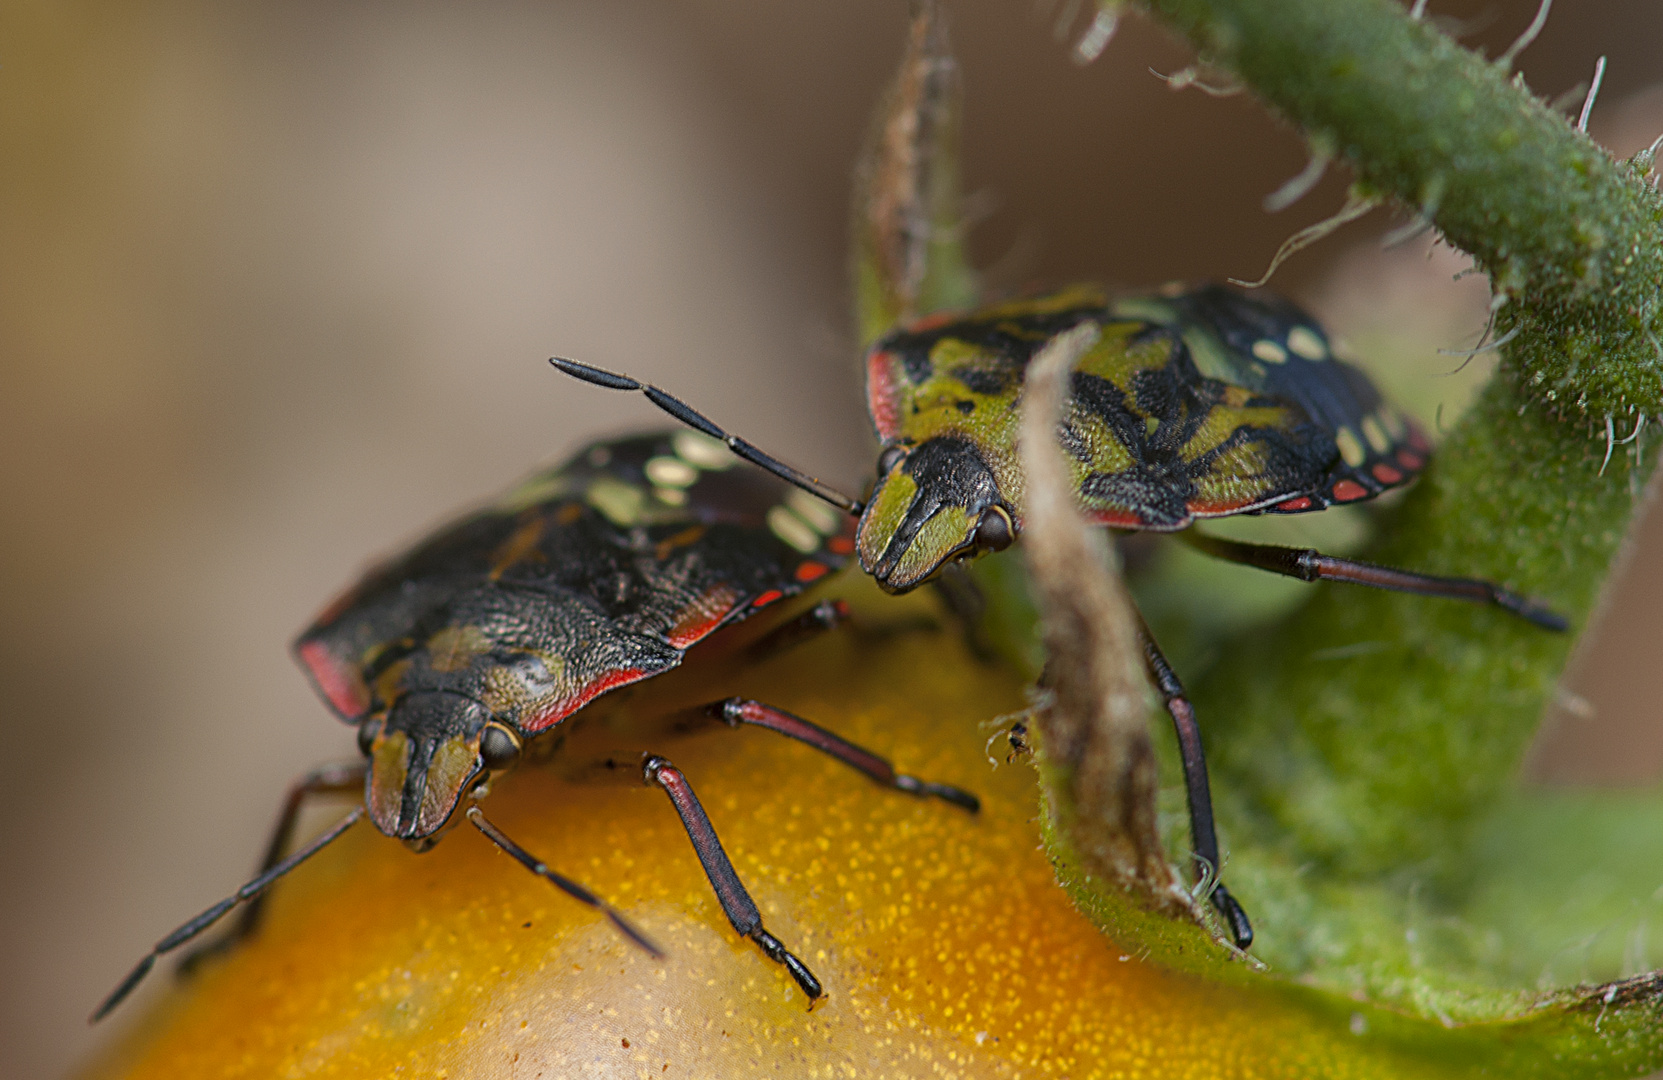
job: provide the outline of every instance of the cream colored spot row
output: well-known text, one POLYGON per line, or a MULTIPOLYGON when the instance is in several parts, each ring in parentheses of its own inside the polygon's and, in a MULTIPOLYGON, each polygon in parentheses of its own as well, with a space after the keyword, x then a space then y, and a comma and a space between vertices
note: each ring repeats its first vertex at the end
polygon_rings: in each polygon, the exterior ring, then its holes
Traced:
POLYGON ((592 483, 585 494, 586 501, 615 525, 622 527, 631 527, 638 523, 644 509, 644 494, 640 489, 609 477, 601 477, 592 483))
POLYGON ((724 471, 738 463, 738 458, 720 441, 697 431, 684 430, 676 433, 672 438, 672 444, 678 457, 699 468, 714 471, 724 471))
POLYGON ((1335 442, 1346 464, 1353 467, 1360 466, 1366 459, 1367 455, 1357 435, 1348 427, 1340 427, 1336 433, 1335 442))
POLYGON ((785 496, 785 504, 818 532, 828 536, 837 533, 843 524, 843 513, 820 499, 800 489, 794 489, 785 496))
POLYGON ((767 512, 766 521, 772 533, 785 543, 804 554, 812 553, 821 545, 821 535, 785 505, 776 505, 767 512))
POLYGON ((1389 449, 1391 441, 1376 416, 1371 415, 1363 419, 1360 425, 1363 435, 1372 449, 1378 454, 1383 454, 1389 449))
POLYGON ((1328 351, 1320 336, 1308 327, 1299 326, 1290 331, 1287 338, 1288 348, 1295 354, 1307 360, 1314 361, 1326 360, 1328 351))
POLYGON ((1281 345, 1268 339, 1260 339, 1252 344, 1251 351, 1253 356, 1262 361, 1277 364, 1285 363, 1288 357, 1287 352, 1281 345))
POLYGON ((699 470, 680 457, 658 456, 648 460, 644 467, 645 476, 653 485, 661 487, 682 488, 690 486, 698 480, 699 470))

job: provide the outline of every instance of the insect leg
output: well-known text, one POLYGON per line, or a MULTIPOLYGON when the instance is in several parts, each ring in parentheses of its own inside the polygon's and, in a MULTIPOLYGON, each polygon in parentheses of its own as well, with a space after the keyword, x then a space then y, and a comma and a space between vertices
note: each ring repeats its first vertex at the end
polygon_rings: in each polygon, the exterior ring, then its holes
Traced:
MULTIPOLYGON (((826 600, 819 603, 801 615, 770 630, 747 648, 747 653, 753 660, 766 660, 827 631, 846 627, 862 642, 878 643, 909 633, 939 631, 942 623, 928 614, 899 617, 878 622, 865 619, 855 620, 846 602, 842 600, 826 600)), ((972 651, 982 659, 990 658, 995 654, 988 652, 985 657, 972 642, 972 651)), ((965 629, 967 637, 975 633, 974 627, 967 625, 965 629)))
POLYGON ((151 950, 93 1013, 88 1022, 96 1023, 116 1007, 137 985, 152 968, 157 958, 185 944, 206 930, 238 904, 256 898, 274 882, 339 837, 366 814, 364 806, 358 806, 336 825, 246 884, 231 896, 214 905, 179 927, 156 944, 151 950))
MULTIPOLYGON (((362 760, 324 765, 303 776, 291 785, 260 867, 261 874, 277 865, 290 845, 300 811, 308 798, 320 794, 361 794, 367 765, 362 760)), ((185 956, 179 966, 179 974, 189 974, 204 960, 251 936, 258 927, 266 902, 262 893, 248 902, 230 932, 217 940, 193 950, 185 956)))
POLYGON ((654 943, 610 905, 581 885, 555 872, 505 835, 486 819, 478 806, 474 804, 466 812, 467 817, 487 838, 533 873, 543 878, 577 900, 602 912, 620 932, 645 950, 656 959, 662 959, 664 954, 654 943))
POLYGON ((1338 581, 1415 594, 1497 605, 1546 630, 1565 631, 1568 620, 1541 604, 1486 580, 1437 577, 1326 555, 1311 549, 1297 549, 1232 541, 1206 536, 1190 529, 1183 537, 1191 546, 1211 556, 1310 582, 1322 580, 1338 581))
POLYGON ((978 662, 990 663, 997 659, 998 653, 987 640, 981 628, 988 604, 984 592, 961 563, 947 563, 929 583, 951 619, 957 623, 967 647, 978 662))
POLYGON ((973 794, 951 786, 922 780, 912 776, 897 773, 888 760, 804 719, 757 701, 735 697, 710 705, 710 712, 731 727, 748 724, 766 728, 802 742, 860 771, 883 785, 915 795, 937 797, 974 813, 980 810, 979 799, 973 794))
POLYGON ((769 658, 849 622, 851 615, 847 602, 840 600, 823 600, 802 614, 773 628, 749 646, 747 651, 752 658, 760 660, 769 658))
POLYGON ((549 362, 563 373, 598 386, 610 389, 641 392, 655 405, 682 423, 722 442, 737 455, 851 515, 858 515, 864 510, 864 503, 841 493, 818 480, 771 457, 747 441, 730 434, 679 399, 654 386, 629 377, 576 361, 555 357, 549 362))
POLYGON ((666 792, 680 817, 721 906, 737 933, 756 942, 768 958, 784 966, 810 1000, 811 1005, 824 994, 822 984, 807 967, 764 928, 760 913, 723 849, 713 827, 684 775, 666 759, 650 754, 643 763, 643 774, 647 782, 660 787, 666 792))
POLYGON ((1221 865, 1204 754, 1193 708, 1181 683, 1139 616, 1139 634, 1147 667, 1173 721, 1178 740, 1186 788, 1192 840, 1199 880, 1213 879, 1210 901, 1224 920, 1238 948, 1248 949, 1253 939, 1253 931, 1246 913, 1221 882, 1221 865))

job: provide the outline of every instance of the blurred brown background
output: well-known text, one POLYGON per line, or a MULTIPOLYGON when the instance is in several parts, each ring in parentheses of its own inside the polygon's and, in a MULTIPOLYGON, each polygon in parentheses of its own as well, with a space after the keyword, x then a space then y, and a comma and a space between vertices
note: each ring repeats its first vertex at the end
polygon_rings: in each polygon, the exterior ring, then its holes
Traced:
MULTIPOLYGON (((0 9, 0 732, 8 763, 0 802, 0 1077, 55 1076, 111 1031, 88 1032, 83 1017, 153 939, 239 884, 252 866, 287 779, 320 759, 352 754, 351 734, 318 704, 285 653, 289 637, 369 560, 593 435, 661 422, 643 401, 562 382, 542 362, 556 351, 651 378, 801 465, 854 486, 871 458, 847 319, 843 248, 848 176, 872 105, 899 51, 903 0, 794 4, 718 0, 482 4, 4 0, 0 9)), ((1344 181, 1334 176, 1288 213, 1265 215, 1259 200, 1305 164, 1302 145, 1246 99, 1171 92, 1147 71, 1182 69, 1185 52, 1134 20, 1094 65, 1078 67, 1067 52, 1090 16, 1073 0, 959 0, 950 4, 967 86, 966 175, 982 211, 974 248, 1000 288, 1091 277, 1129 284, 1259 273, 1282 237, 1337 207, 1344 181)), ((1558 780, 1646 782, 1663 772, 1658 693, 1662 542, 1642 554, 1544 743, 1537 772, 1558 780)), ((1593 132, 1628 153, 1663 130, 1663 97, 1633 98, 1663 77, 1663 6, 1647 0, 1562 0, 1521 67, 1549 97, 1587 80, 1600 53, 1611 58, 1593 132)), ((1391 215, 1380 213, 1287 264, 1275 283, 1346 327, 1372 292, 1442 296, 1450 262, 1377 252, 1391 215)), ((1433 0, 1432 13, 1494 56, 1528 23, 1537 3, 1433 0)), ((1482 321, 1469 287, 1423 349, 1428 373, 1451 365, 1432 348, 1471 346, 1482 321)))

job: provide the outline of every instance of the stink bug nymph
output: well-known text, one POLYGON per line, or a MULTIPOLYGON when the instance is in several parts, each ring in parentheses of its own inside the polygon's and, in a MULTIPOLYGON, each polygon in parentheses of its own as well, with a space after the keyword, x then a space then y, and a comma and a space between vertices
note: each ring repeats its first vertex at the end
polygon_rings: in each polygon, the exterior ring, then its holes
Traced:
MULTIPOLYGON (((840 568, 854 550, 851 522, 698 432, 682 430, 592 444, 561 466, 536 475, 491 506, 452 525, 373 572, 320 615, 294 645, 297 656, 331 709, 356 728, 363 761, 320 768, 290 790, 259 876, 161 940, 92 1015, 97 1021, 128 995, 160 956, 186 944, 239 904, 246 904, 232 940, 255 930, 265 889, 367 815, 379 831, 423 852, 464 819, 534 873, 603 914, 632 942, 658 957, 651 939, 603 899, 548 867, 492 825, 478 805, 492 778, 517 764, 530 741, 553 731, 600 694, 674 669, 693 644, 793 596, 840 568), (336 825, 292 854, 285 855, 301 804, 312 793, 361 791, 363 802, 336 825)), ((642 759, 642 778, 669 795, 732 927, 785 967, 812 1002, 824 992, 814 973, 764 928, 762 917, 724 851, 686 776, 661 755, 642 759)), ((939 798, 974 812, 979 801, 964 790, 898 773, 886 759, 778 708, 736 696, 705 707, 708 717, 732 727, 758 725, 797 739, 900 791, 939 798)), ((777 628, 757 644, 784 643, 840 621, 841 606, 827 602, 777 628)))
MULTIPOLYGON (((1416 425, 1384 401, 1364 372, 1341 359, 1318 323, 1286 300, 1211 285, 1122 297, 1084 286, 962 313, 935 314, 897 328, 875 343, 866 356, 868 408, 881 443, 875 485, 865 502, 843 495, 733 436, 666 392, 619 374, 558 358, 551 362, 563 372, 607 388, 642 391, 660 408, 780 477, 858 518, 857 549, 861 567, 889 592, 905 592, 930 580, 950 563, 1007 547, 1021 531, 1024 483, 1015 445, 1026 366, 1055 336, 1088 322, 1097 325, 1098 341, 1076 363, 1059 440, 1071 463, 1079 506, 1090 519, 1114 529, 1176 533, 1200 519, 1243 514, 1300 514, 1367 499, 1409 483, 1426 465, 1431 446, 1416 425)), ((1326 580, 1494 604, 1549 630, 1565 630, 1566 620, 1537 603, 1487 581, 1433 577, 1304 550, 1234 542, 1189 532, 1184 538, 1209 555, 1312 582, 1326 580)), ((1214 882, 1210 896, 1239 949, 1250 946, 1253 931, 1244 911, 1218 879, 1220 862, 1199 728, 1179 680, 1146 629, 1141 632, 1147 666, 1173 720, 1183 761, 1197 878, 1214 882)))

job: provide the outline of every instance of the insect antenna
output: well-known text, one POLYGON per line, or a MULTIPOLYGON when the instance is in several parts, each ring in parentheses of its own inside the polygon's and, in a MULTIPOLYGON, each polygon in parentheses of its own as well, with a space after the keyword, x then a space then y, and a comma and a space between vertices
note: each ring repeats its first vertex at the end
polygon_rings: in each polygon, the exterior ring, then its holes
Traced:
POLYGON ((664 954, 660 948, 609 904, 578 883, 559 874, 515 843, 488 821, 476 805, 467 809, 467 817, 487 838, 533 873, 542 877, 575 899, 602 912, 620 932, 656 959, 664 959, 664 954))
POLYGON ((90 1023, 98 1022, 122 1002, 149 972, 159 957, 185 944, 205 931, 237 905, 255 898, 279 879, 343 834, 365 815, 365 809, 361 806, 356 808, 337 824, 296 852, 247 883, 231 896, 214 905, 179 927, 155 945, 89 1018, 90 1023))
POLYGON ((814 496, 852 515, 859 516, 865 508, 863 503, 770 456, 746 440, 730 434, 681 400, 654 386, 627 376, 569 359, 555 357, 550 359, 551 365, 569 376, 609 389, 641 392, 655 405, 682 423, 724 443, 733 453, 814 496))

